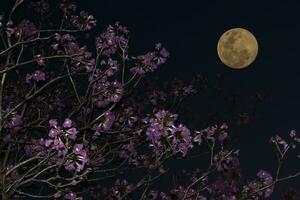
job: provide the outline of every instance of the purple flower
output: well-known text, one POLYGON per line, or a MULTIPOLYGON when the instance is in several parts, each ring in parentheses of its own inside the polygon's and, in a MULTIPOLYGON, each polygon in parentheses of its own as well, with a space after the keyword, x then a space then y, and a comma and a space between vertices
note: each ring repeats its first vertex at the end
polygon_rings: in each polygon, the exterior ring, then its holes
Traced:
POLYGON ((218 140, 220 141, 224 141, 228 136, 228 133, 226 132, 221 132, 218 136, 218 140))
POLYGON ((5 123, 4 126, 6 128, 7 128, 11 129, 19 126, 23 124, 22 118, 21 115, 15 114, 17 115, 13 115, 13 116, 10 120, 10 121, 5 123))
POLYGON ((95 25, 96 27, 96 21, 93 16, 88 14, 87 12, 81 11, 79 16, 71 16, 71 17, 70 21, 73 26, 80 30, 86 31, 87 30, 91 30, 95 25))
POLYGON ((50 147, 52 145, 53 141, 52 139, 47 139, 45 142, 45 146, 48 147, 50 147))
POLYGON ((61 130, 53 128, 51 129, 50 130, 48 136, 52 138, 54 138, 61 134, 61 130))
POLYGON ((57 128, 58 123, 56 119, 52 119, 48 121, 50 122, 49 123, 50 127, 57 128))
POLYGON ((264 170, 260 170, 257 174, 257 175, 265 185, 268 185, 272 183, 273 179, 273 178, 270 174, 270 173, 264 170))
POLYGON ((118 71, 119 67, 119 65, 117 61, 116 60, 112 60, 110 57, 107 63, 108 67, 109 67, 107 71, 107 75, 108 77, 112 76, 118 71))
POLYGON ((44 81, 46 80, 45 75, 45 73, 39 70, 36 70, 33 74, 29 75, 28 73, 26 77, 26 81, 28 84, 31 79, 37 82, 44 81))
POLYGON ((175 154, 179 152, 184 156, 186 156, 188 149, 193 147, 192 142, 191 144, 192 138, 189 129, 184 126, 185 125, 180 124, 176 126, 175 122, 177 118, 177 115, 164 110, 160 110, 155 113, 153 118, 145 119, 144 122, 149 125, 146 131, 146 138, 150 143, 150 147, 154 147, 154 152, 157 156, 164 150, 170 148, 173 152, 175 154))
POLYGON ((148 128, 146 132, 147 138, 149 140, 153 143, 155 144, 159 143, 160 139, 162 135, 162 129, 163 129, 161 125, 158 123, 152 123, 149 128, 148 128))
POLYGON ((173 136, 169 136, 169 138, 172 138, 173 145, 176 146, 179 151, 180 152, 181 152, 183 156, 186 156, 187 153, 189 148, 192 148, 191 139, 190 130, 181 124, 179 126, 172 129, 171 130, 172 134, 174 134, 173 136))
POLYGON ((41 55, 39 54, 35 56, 37 63, 39 66, 45 66, 45 64, 44 60, 43 60, 41 55))
POLYGON ((270 186, 265 189, 264 189, 260 192, 253 195, 253 199, 261 199, 258 197, 262 197, 266 198, 270 197, 273 192, 274 188, 274 185, 271 185, 273 181, 273 177, 266 171, 264 170, 260 170, 257 174, 259 180, 255 180, 251 181, 246 185, 243 187, 243 191, 249 193, 250 193, 266 186, 270 186))
POLYGON ((63 124, 63 127, 66 128, 71 128, 72 127, 72 123, 74 123, 69 119, 68 118, 66 119, 65 120, 63 124))
POLYGON ((67 130, 67 135, 71 140, 75 141, 75 140, 77 136, 78 131, 77 130, 76 128, 71 128, 67 130))
POLYGON ((196 135, 193 139, 193 141, 197 143, 199 145, 201 145, 202 141, 202 133, 199 131, 195 131, 196 135))
POLYGON ((41 81, 45 81, 45 73, 41 71, 38 70, 34 72, 31 76, 31 78, 37 82, 41 81))
POLYGON ((115 121, 115 117, 113 113, 111 112, 106 112, 102 118, 100 120, 102 121, 97 125, 96 130, 99 131, 106 131, 110 129, 115 121))
POLYGON ((283 149, 280 151, 285 151, 287 150, 289 146, 287 142, 278 135, 274 135, 276 136, 271 137, 270 142, 278 145, 283 149))
POLYGON ((156 44, 155 51, 151 52, 146 53, 148 54, 138 56, 132 58, 136 60, 136 62, 135 66, 130 69, 132 73, 136 73, 140 75, 144 74, 149 71, 153 72, 154 71, 161 65, 164 64, 169 56, 169 54, 165 48, 161 49, 161 44, 159 43, 160 44, 156 44))
POLYGON ((85 153, 85 150, 83 148, 83 144, 75 144, 73 148, 73 153, 76 155, 81 155, 85 153))
POLYGON ((83 147, 83 144, 75 144, 73 148, 74 158, 67 160, 65 164, 65 169, 70 172, 76 171, 77 172, 81 172, 84 168, 89 162, 89 159, 86 151, 83 147))
POLYGON ((84 69, 85 68, 88 72, 92 72, 92 68, 95 64, 95 60, 92 56, 91 52, 87 51, 87 47, 85 46, 81 47, 76 41, 75 37, 69 34, 65 34, 63 35, 59 34, 55 34, 54 40, 52 44, 51 45, 52 49, 58 54, 66 54, 72 56, 73 60, 72 58, 70 62, 71 69, 76 68, 84 69))
POLYGON ((67 160, 65 164, 65 169, 70 172, 74 171, 75 169, 74 163, 72 161, 68 160, 67 160))
POLYGON ((76 163, 76 172, 81 172, 84 168, 85 165, 82 163, 76 163))
POLYGON ((178 116, 177 114, 173 114, 165 110, 158 110, 160 111, 156 112, 154 116, 155 116, 157 120, 161 122, 165 125, 168 126, 172 126, 174 125, 174 121, 176 121, 178 116))
POLYGON ((240 165, 240 163, 238 157, 238 151, 237 151, 232 154, 228 156, 224 159, 225 155, 227 155, 229 151, 225 150, 214 155, 213 159, 214 163, 216 166, 218 171, 223 172, 229 170, 237 169, 240 165))
POLYGON ((77 197, 77 195, 75 194, 76 193, 70 192, 68 193, 64 196, 65 200, 82 200, 82 197, 77 197))
POLYGON ((110 86, 108 91, 105 93, 107 94, 105 94, 109 101, 114 102, 118 102, 121 98, 123 94, 123 86, 120 82, 114 81, 110 86))
POLYGON ((117 52, 119 46, 123 51, 126 51, 128 47, 128 36, 129 30, 128 32, 127 27, 121 26, 117 21, 114 26, 110 25, 105 32, 103 32, 100 36, 96 38, 96 44, 97 48, 101 50, 103 55, 109 56, 117 52))
POLYGON ((289 136, 290 134, 290 138, 295 142, 300 143, 300 139, 298 136, 297 138, 296 131, 295 130, 291 130, 289 136))
POLYGON ((59 139, 55 139, 53 140, 52 149, 56 150, 60 150, 64 148, 65 147, 64 143, 60 140, 59 139))
POLYGON ((226 131, 227 127, 228 128, 226 124, 224 122, 224 124, 220 126, 214 125, 216 126, 211 126, 201 131, 200 131, 204 138, 209 141, 215 141, 217 140, 222 142, 223 141, 228 138, 228 133, 226 131))
POLYGON ((106 118, 104 123, 103 124, 103 129, 105 130, 109 130, 112 126, 115 120, 115 117, 113 113, 111 112, 106 112, 104 116, 106 117, 104 118, 106 118))

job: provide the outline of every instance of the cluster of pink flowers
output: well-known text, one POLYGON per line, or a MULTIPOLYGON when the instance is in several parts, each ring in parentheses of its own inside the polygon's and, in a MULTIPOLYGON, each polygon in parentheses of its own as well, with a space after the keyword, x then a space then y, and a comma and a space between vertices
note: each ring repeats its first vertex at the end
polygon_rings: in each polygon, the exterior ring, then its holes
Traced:
POLYGON ((62 126, 58 126, 58 120, 54 119, 49 120, 50 130, 48 134, 48 139, 40 139, 39 144, 26 146, 26 153, 28 156, 39 155, 44 157, 48 155, 55 151, 55 155, 51 159, 53 163, 64 163, 65 169, 70 172, 76 171, 81 173, 85 166, 89 165, 89 160, 87 152, 82 144, 77 144, 75 143, 77 136, 78 130, 73 126, 75 125, 73 121, 67 118, 63 122, 62 126), (72 148, 72 153, 68 155, 68 151, 72 148))
POLYGON ((37 70, 31 74, 27 74, 26 77, 26 82, 29 83, 30 83, 31 79, 32 80, 36 82, 44 81, 46 80, 45 73, 43 71, 37 70))
POLYGON ((96 21, 93 16, 88 14, 87 12, 83 11, 81 11, 79 16, 75 16, 73 15, 70 20, 71 24, 79 30, 81 30, 85 31, 90 30, 95 26, 96 26, 96 21))
POLYGON ((103 116, 99 121, 101 121, 97 124, 95 124, 93 128, 94 128, 95 132, 95 136, 98 136, 102 133, 100 132, 111 130, 112 127, 115 121, 115 117, 113 113, 111 112, 106 112, 103 116))
POLYGON ((70 64, 75 68, 84 68, 88 69, 90 66, 94 66, 95 62, 95 58, 92 58, 92 54, 88 51, 87 50, 86 46, 80 46, 77 42, 76 44, 76 39, 73 35, 69 34, 63 34, 56 33, 51 46, 56 53, 62 55, 68 55, 72 57, 74 59, 72 59, 70 64))
POLYGON ((123 26, 118 22, 117 22, 113 25, 109 25, 106 31, 101 34, 100 36, 96 38, 96 45, 99 50, 103 52, 101 53, 106 56, 109 56, 116 53, 118 49, 121 49, 122 51, 126 51, 128 47, 128 35, 129 31, 128 31, 127 27, 123 26))
POLYGON ((297 136, 295 131, 293 130, 292 130, 289 135, 289 140, 288 142, 282 138, 278 135, 271 137, 270 142, 278 147, 277 149, 279 152, 281 156, 290 148, 296 148, 296 144, 299 143, 300 143, 300 138, 298 137, 297 136))
POLYGON ((67 171, 72 172, 72 171, 81 172, 84 168, 85 166, 89 164, 89 159, 86 151, 83 146, 83 144, 75 144, 72 151, 74 154, 73 158, 67 160, 65 164, 65 167, 67 171))
POLYGON ((266 171, 262 170, 257 173, 257 175, 258 179, 256 180, 250 181, 245 187, 244 185, 243 191, 247 193, 250 193, 255 191, 257 190, 260 192, 257 192, 253 195, 251 195, 251 198, 255 200, 257 200, 261 199, 261 197, 267 198, 270 197, 273 192, 274 186, 269 187, 264 190, 258 190, 261 188, 268 185, 271 185, 273 181, 273 177, 266 171))
POLYGON ((191 139, 192 141, 190 130, 183 125, 179 123, 176 127, 175 122, 177 119, 177 115, 164 110, 160 110, 154 114, 154 118, 145 119, 144 122, 149 125, 149 126, 146 132, 147 138, 150 142, 150 146, 153 147, 154 153, 159 156, 164 150, 168 149, 168 146, 171 145, 171 148, 175 154, 179 152, 184 156, 186 156, 188 149, 192 147, 191 139))
POLYGON ((149 71, 153 72, 155 70, 161 65, 164 64, 169 56, 169 52, 164 48, 162 47, 161 43, 157 43, 155 47, 155 51, 151 52, 146 53, 148 54, 138 56, 132 58, 136 60, 136 62, 135 66, 131 68, 131 72, 134 73, 138 73, 136 74, 142 75, 149 71))
POLYGON ((211 142, 217 141, 221 141, 221 142, 228 138, 228 134, 226 130, 228 127, 226 123, 224 123, 224 124, 220 126, 216 125, 212 126, 209 127, 200 131, 196 131, 196 136, 194 137, 194 141, 199 144, 201 144, 203 138, 208 141, 213 141, 211 142))

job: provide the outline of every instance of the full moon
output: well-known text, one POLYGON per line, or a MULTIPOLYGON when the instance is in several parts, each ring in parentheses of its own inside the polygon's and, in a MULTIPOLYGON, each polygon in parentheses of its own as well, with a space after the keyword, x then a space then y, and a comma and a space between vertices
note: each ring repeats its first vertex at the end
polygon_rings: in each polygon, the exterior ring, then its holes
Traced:
POLYGON ((227 66, 234 69, 241 69, 249 66, 255 59, 257 55, 258 51, 258 45, 257 41, 255 37, 252 33, 245 29, 241 28, 233 28, 223 33, 218 42, 217 49, 218 55, 221 61, 227 66))

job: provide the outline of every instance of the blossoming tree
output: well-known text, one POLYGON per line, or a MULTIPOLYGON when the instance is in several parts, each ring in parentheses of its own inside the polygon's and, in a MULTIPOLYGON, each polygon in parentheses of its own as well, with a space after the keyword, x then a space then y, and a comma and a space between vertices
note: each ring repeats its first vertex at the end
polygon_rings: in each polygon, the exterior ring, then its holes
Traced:
POLYGON ((144 78, 149 75, 167 61, 170 53, 159 43, 155 44, 154 49, 142 55, 129 55, 129 30, 118 22, 108 27, 94 39, 89 35, 96 25, 96 21, 92 15, 84 11, 79 11, 73 2, 66 0, 49 1, 45 0, 36 1, 14 0, 8 12, 0 16, 0 34, 1 38, 0 51, 0 137, 1 141, 0 164, 0 190, 2 199, 65 199, 69 200, 88 199, 195 199, 203 200, 208 199, 234 200, 239 199, 262 199, 270 197, 277 183, 298 176, 300 172, 296 172, 283 178, 280 173, 282 163, 288 151, 296 146, 300 141, 295 132, 291 131, 286 141, 277 135, 270 139, 278 159, 278 169, 274 175, 264 170, 259 171, 255 180, 247 179, 242 175, 238 157, 240 152, 230 145, 230 137, 226 123, 214 125, 207 128, 192 131, 180 122, 174 108, 186 97, 196 92, 192 85, 176 85, 168 92, 152 90, 144 95, 138 95, 144 78), (185 180, 177 181, 175 186, 166 192, 160 186, 160 178, 168 175, 170 166, 166 164, 169 160, 189 157, 189 151, 200 151, 207 156, 201 165, 208 164, 193 171, 184 173, 185 180), (133 170, 136 174, 132 177, 128 176, 133 170), (83 46, 91 43, 95 45, 83 46))

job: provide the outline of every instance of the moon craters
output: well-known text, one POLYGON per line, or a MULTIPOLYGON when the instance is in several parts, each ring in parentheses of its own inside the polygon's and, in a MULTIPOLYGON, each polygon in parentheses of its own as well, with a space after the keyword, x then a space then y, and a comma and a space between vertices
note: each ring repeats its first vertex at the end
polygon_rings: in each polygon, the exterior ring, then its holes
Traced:
POLYGON ((254 36, 248 31, 244 29, 239 28, 235 28, 228 31, 223 34, 219 40, 218 45, 218 53, 221 60, 224 64, 232 68, 234 68, 238 69, 246 67, 252 63, 255 59, 258 51, 258 47, 257 42, 254 36))

